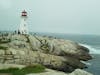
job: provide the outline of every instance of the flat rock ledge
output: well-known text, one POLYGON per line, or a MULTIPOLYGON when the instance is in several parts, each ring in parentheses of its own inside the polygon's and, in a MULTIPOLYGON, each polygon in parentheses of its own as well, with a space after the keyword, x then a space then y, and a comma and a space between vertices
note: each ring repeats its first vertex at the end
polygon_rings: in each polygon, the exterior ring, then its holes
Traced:
POLYGON ((59 71, 68 72, 72 72, 76 69, 83 69, 87 67, 88 66, 84 63, 80 61, 87 61, 93 58, 91 56, 89 53, 89 49, 86 49, 88 48, 82 46, 75 42, 69 40, 59 39, 49 37, 45 36, 29 35, 12 34, 9 35, 0 35, 0 63, 7 64, 12 64, 25 65, 29 65, 35 63, 41 64, 50 69, 56 70, 59 71))

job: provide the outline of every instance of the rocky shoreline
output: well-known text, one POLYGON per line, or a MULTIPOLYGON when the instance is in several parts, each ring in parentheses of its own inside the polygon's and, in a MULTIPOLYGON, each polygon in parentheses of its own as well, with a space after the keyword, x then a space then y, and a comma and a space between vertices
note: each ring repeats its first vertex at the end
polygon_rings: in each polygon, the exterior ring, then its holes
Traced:
POLYGON ((1 35, 0 38, 0 63, 7 64, 13 64, 24 65, 28 65, 36 63, 41 64, 50 69, 57 70, 57 71, 61 71, 69 73, 72 72, 77 69, 83 69, 87 67, 86 64, 85 64, 80 61, 87 61, 93 58, 91 56, 89 53, 89 51, 88 49, 84 47, 79 45, 78 43, 68 40, 59 39, 47 37, 45 35, 45 37, 34 35, 27 35, 13 34, 9 34, 7 35, 1 35))

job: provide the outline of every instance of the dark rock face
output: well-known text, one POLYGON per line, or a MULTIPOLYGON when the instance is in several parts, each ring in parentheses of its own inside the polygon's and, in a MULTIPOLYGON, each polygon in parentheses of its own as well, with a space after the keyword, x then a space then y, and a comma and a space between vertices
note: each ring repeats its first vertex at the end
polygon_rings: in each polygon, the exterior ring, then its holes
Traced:
POLYGON ((81 51, 79 55, 80 55, 79 59, 81 60, 85 60, 83 61, 87 60, 85 61, 92 59, 91 55, 89 53, 89 49, 83 46, 78 46, 78 49, 81 51))
POLYGON ((91 56, 89 53, 89 50, 86 48, 82 46, 81 46, 77 43, 70 41, 71 40, 56 39, 45 37, 26 35, 12 35, 12 37, 10 38, 6 37, 11 40, 10 42, 1 44, 0 45, 5 46, 9 47, 7 48, 9 49, 5 50, 0 49, 0 63, 5 63, 22 64, 27 65, 27 64, 29 65, 34 63, 38 63, 43 65, 47 67, 48 68, 49 68, 61 71, 67 72, 71 72, 78 68, 82 69, 88 67, 83 63, 80 61, 87 61, 93 58, 91 56))

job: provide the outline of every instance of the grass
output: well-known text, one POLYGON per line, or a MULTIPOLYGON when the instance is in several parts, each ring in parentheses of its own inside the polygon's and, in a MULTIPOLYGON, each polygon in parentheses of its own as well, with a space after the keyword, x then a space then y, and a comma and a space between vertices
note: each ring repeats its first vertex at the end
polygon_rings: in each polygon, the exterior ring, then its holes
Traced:
POLYGON ((31 73, 40 73, 45 71, 45 67, 41 65, 37 64, 38 65, 33 65, 27 66, 21 69, 17 68, 12 68, 4 69, 0 70, 0 73, 5 73, 15 75, 25 75, 31 73))
POLYGON ((0 49, 7 50, 8 48, 9 47, 1 46, 0 45, 0 49))

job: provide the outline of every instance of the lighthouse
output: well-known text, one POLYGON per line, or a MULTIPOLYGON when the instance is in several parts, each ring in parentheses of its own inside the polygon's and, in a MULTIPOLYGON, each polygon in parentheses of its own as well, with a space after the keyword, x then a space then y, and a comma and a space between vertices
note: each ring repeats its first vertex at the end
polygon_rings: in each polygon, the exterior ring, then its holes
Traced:
POLYGON ((18 29, 18 33, 21 34, 28 34, 27 21, 28 15, 27 17, 27 12, 25 10, 21 12, 21 21, 20 25, 18 29))

